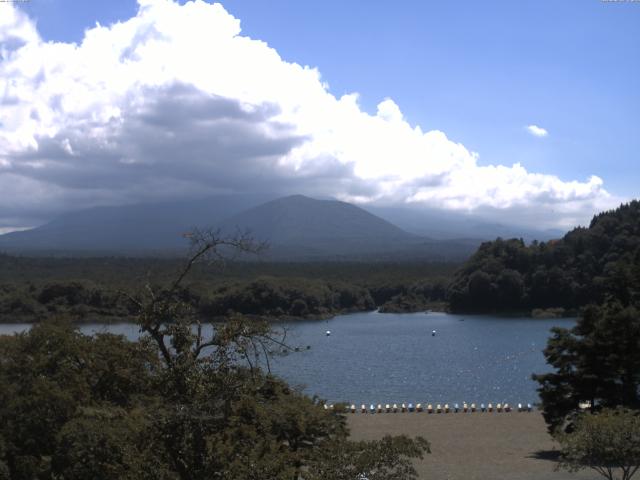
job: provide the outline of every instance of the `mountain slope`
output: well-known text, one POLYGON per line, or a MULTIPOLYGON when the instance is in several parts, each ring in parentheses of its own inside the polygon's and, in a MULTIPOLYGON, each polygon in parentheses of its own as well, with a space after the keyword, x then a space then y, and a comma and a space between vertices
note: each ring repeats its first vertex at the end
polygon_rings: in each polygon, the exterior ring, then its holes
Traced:
POLYGON ((183 252, 188 245, 183 234, 195 227, 203 228, 212 227, 229 234, 248 230, 257 241, 266 241, 270 247, 264 257, 275 260, 406 260, 416 258, 434 260, 460 260, 468 257, 480 242, 472 241, 436 241, 407 232, 387 221, 354 205, 334 200, 319 200, 297 195, 261 203, 260 196, 240 196, 223 196, 194 201, 154 204, 145 204, 122 207, 100 207, 70 213, 32 230, 12 233, 0 236, 0 250, 25 253, 82 254, 98 255, 107 254, 151 255, 183 252))
POLYGON ((298 258, 310 259, 322 257, 360 257, 377 253, 388 255, 396 255, 425 241, 420 237, 406 232, 394 225, 354 205, 334 200, 318 200, 300 195, 293 195, 268 202, 238 214, 223 222, 222 227, 224 231, 249 230, 254 238, 268 242, 270 246, 268 253, 272 258, 298 258))
POLYGON ((228 230, 235 228, 249 228, 256 237, 277 244, 291 244, 315 242, 325 239, 333 241, 365 240, 392 241, 404 241, 417 240, 417 236, 408 233, 396 226, 360 208, 348 203, 332 200, 318 200, 300 195, 295 195, 274 200, 240 213, 223 222, 223 227, 228 230))
POLYGON ((92 208, 69 213, 61 216, 42 226, 26 231, 14 232, 0 236, 0 248, 12 251, 22 251, 73 252, 135 253, 155 251, 182 250, 188 245, 182 234, 195 226, 202 227, 210 227, 219 224, 223 219, 240 211, 263 202, 267 198, 255 195, 224 195, 189 201, 92 208))
POLYGON ((478 215, 458 212, 416 207, 368 207, 364 208, 371 213, 389 221, 408 232, 438 240, 457 239, 473 239, 485 241, 492 240, 498 237, 507 238, 523 238, 527 243, 534 240, 545 241, 562 237, 566 232, 556 229, 536 229, 495 222, 478 215))

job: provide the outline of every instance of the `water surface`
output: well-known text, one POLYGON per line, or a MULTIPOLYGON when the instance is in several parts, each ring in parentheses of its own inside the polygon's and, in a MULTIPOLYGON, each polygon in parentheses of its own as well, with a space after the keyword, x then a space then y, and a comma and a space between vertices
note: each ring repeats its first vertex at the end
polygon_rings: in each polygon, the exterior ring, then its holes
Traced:
MULTIPOLYGON (((273 359, 271 363, 272 370, 295 385, 303 386, 308 394, 319 396, 333 402, 342 401, 361 403, 411 402, 433 403, 492 402, 524 403, 537 401, 536 383, 531 380, 531 374, 549 371, 542 353, 552 326, 572 327, 574 319, 540 319, 471 315, 456 315, 440 313, 394 314, 367 312, 339 316, 327 321, 299 321, 280 324, 288 329, 288 343, 303 347, 300 352, 273 359), (330 336, 325 335, 326 330, 332 331, 330 336)), ((80 328, 85 333, 104 331, 122 334, 133 340, 139 335, 137 326, 126 324, 113 325, 87 324, 80 328)), ((24 330, 29 326, 22 324, 0 325, 0 334, 24 330)))

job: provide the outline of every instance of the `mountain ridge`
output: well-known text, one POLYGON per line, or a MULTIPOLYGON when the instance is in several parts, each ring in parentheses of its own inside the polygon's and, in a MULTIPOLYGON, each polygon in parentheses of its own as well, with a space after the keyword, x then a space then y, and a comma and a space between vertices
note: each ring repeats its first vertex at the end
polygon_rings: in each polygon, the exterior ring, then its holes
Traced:
POLYGON ((268 194, 222 195, 195 200, 124 206, 95 207, 65 214, 42 226, 29 230, 0 235, 0 250, 30 254, 34 253, 76 255, 117 255, 150 256, 182 253, 189 246, 184 234, 195 227, 219 229, 226 234, 232 234, 239 230, 249 231, 256 240, 268 242, 270 246, 265 257, 271 260, 347 260, 351 259, 376 260, 408 260, 413 258, 443 260, 461 260, 468 257, 481 242, 482 238, 435 239, 408 231, 364 208, 334 199, 316 199, 299 195, 276 198, 268 194))

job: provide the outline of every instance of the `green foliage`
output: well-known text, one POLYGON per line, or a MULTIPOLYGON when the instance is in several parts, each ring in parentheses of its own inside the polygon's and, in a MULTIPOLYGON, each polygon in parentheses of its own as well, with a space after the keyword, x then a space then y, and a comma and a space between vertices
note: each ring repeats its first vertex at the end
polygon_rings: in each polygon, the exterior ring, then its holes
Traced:
MULTIPOLYGON (((444 302, 448 277, 457 265, 433 263, 266 263, 237 262, 226 264, 223 269, 204 264, 195 264, 181 289, 181 295, 201 318, 226 315, 230 311, 251 315, 296 318, 319 318, 346 312, 371 310, 382 305, 384 311, 417 311, 426 309, 431 302, 444 302)), ((166 284, 173 279, 181 263, 174 259, 91 258, 87 259, 12 257, 0 254, 0 322, 36 322, 59 316, 71 318, 75 322, 117 322, 134 320, 135 310, 122 291, 133 293, 152 276, 156 284, 166 284)))
POLYGON ((556 437, 561 446, 561 456, 558 467, 573 472, 588 468, 593 469, 608 480, 630 480, 640 467, 640 419, 639 412, 627 411, 605 410, 597 414, 582 414, 576 420, 574 430, 570 433, 561 434, 556 437), (616 477, 618 471, 622 474, 616 477))
POLYGON ((150 419, 147 412, 139 408, 128 411, 118 407, 87 407, 79 409, 76 415, 61 428, 56 439, 56 449, 54 453, 52 469, 64 479, 73 480, 95 479, 100 480, 171 478, 172 476, 163 471, 160 459, 153 458, 154 452, 146 444, 149 440, 150 419), (153 471, 149 471, 150 464, 154 466, 153 471))
POLYGON ((106 404, 128 406, 138 397, 144 397, 148 387, 144 372, 152 372, 158 356, 140 344, 128 342, 122 337, 105 334, 94 337, 83 336, 66 323, 44 323, 25 333, 11 337, 0 337, 0 432, 6 443, 7 463, 12 472, 12 479, 46 477, 51 471, 51 460, 55 455, 58 435, 64 426, 75 417, 81 407, 88 405, 106 404))
MULTIPOLYGON (((302 480, 344 478, 342 472, 350 469, 379 480, 415 478, 409 459, 421 456, 429 447, 423 439, 387 438, 380 442, 350 442, 343 412, 325 409, 319 401, 308 398, 262 369, 274 347, 287 348, 267 323, 235 315, 213 325, 212 336, 205 338, 200 327, 199 299, 182 285, 198 259, 208 254, 218 254, 220 246, 251 252, 251 245, 244 238, 227 240, 203 234, 186 266, 165 286, 146 285, 139 295, 123 294, 144 335, 140 341, 131 342, 120 336, 105 334, 86 336, 66 321, 43 321, 27 332, 0 338, 0 479, 21 480, 88 479, 159 479, 174 480, 245 479, 302 480), (335 472, 336 477, 322 475, 318 472, 335 472)), ((295 298, 316 309, 315 296, 320 294, 341 307, 359 303, 364 291, 345 287, 325 288, 324 284, 308 282, 306 296, 295 298)), ((38 295, 43 302, 80 302, 86 290, 79 283, 43 289, 38 295)), ((259 286, 257 294, 267 296, 259 305, 272 305, 289 292, 288 287, 259 286)))
POLYGON ((523 311, 538 308, 562 307, 575 310, 589 303, 601 303, 608 299, 616 299, 625 305, 640 301, 640 202, 633 201, 612 211, 602 213, 594 217, 589 228, 576 228, 559 240, 526 245, 520 239, 500 240, 484 243, 456 274, 449 288, 448 297, 452 311, 523 311))
POLYGON ((417 473, 410 460, 417 458, 422 459, 425 453, 430 453, 430 445, 426 440, 420 437, 413 439, 403 436, 394 437, 386 436, 380 441, 365 441, 344 443, 340 442, 333 442, 322 452, 322 456, 310 466, 308 480, 352 480, 362 478, 370 480, 408 480, 417 479, 417 473))
POLYGON ((640 311, 634 307, 625 307, 615 303, 600 307, 588 307, 573 329, 554 328, 544 353, 548 363, 555 368, 554 372, 533 376, 540 384, 539 392, 542 400, 545 419, 552 430, 562 427, 579 408, 579 403, 588 402, 593 412, 601 408, 621 406, 640 409, 640 311))
POLYGON ((333 314, 339 312, 372 310, 376 305, 366 289, 341 282, 330 282, 302 278, 294 279, 286 279, 270 277, 262 277, 251 282, 219 287, 208 300, 204 300, 201 310, 208 315, 219 316, 232 312, 277 317, 288 316, 297 317, 320 316, 333 314))

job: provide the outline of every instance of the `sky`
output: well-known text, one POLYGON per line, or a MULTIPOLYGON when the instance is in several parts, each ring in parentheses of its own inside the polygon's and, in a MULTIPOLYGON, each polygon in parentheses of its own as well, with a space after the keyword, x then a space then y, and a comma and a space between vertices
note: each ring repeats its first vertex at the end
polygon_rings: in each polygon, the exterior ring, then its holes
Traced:
POLYGON ((92 2, 74 0, 35 0, 0 4, 0 232, 37 225, 69 209, 236 192, 301 193, 318 197, 332 197, 364 205, 394 205, 475 213, 507 223, 563 229, 587 222, 594 213, 637 197, 640 172, 635 163, 640 147, 640 2, 588 0, 484 1, 341 1, 229 0, 220 4, 163 0, 92 2))

